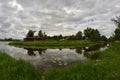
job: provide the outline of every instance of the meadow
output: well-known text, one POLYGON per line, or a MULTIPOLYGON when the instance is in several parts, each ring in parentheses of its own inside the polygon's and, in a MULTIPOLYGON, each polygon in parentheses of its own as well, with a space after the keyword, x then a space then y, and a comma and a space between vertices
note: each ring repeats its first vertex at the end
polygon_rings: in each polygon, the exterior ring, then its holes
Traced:
POLYGON ((40 71, 36 71, 30 64, 21 60, 16 60, 7 55, 3 53, 0 53, 0 72, 0 79, 3 80, 119 80, 120 78, 120 44, 119 42, 114 42, 116 43, 111 43, 107 50, 103 51, 96 51, 91 53, 88 57, 88 59, 82 63, 80 62, 76 62, 69 66, 65 68, 53 68, 45 72, 41 73, 40 71))

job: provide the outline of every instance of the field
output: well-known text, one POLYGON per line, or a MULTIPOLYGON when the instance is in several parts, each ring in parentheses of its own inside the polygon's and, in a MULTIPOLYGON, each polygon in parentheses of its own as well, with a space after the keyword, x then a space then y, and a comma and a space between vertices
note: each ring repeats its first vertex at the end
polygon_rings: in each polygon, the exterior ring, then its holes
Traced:
POLYGON ((64 68, 56 68, 51 69, 46 72, 42 73, 39 72, 34 70, 34 69, 30 64, 25 62, 21 60, 18 60, 18 61, 14 59, 9 56, 2 53, 0 53, 0 80, 120 80, 120 47, 120 43, 118 42, 116 43, 112 43, 107 50, 100 52, 102 51, 97 51, 92 53, 87 60, 83 63, 77 62, 68 67, 64 68))

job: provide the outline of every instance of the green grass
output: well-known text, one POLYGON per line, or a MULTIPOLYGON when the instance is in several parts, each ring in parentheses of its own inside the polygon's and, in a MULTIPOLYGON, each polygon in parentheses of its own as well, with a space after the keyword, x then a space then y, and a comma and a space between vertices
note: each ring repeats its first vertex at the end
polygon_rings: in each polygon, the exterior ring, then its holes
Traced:
POLYGON ((36 71, 30 64, 25 62, 21 60, 16 60, 12 58, 4 53, 1 53, 0 51, 0 80, 40 80, 41 77, 40 72, 36 71))
POLYGON ((105 51, 101 52, 99 51, 92 53, 90 58, 96 58, 97 56, 97 61, 96 59, 90 60, 89 59, 83 63, 81 63, 77 62, 68 68, 64 69, 54 69, 50 71, 46 74, 44 76, 45 80, 120 80, 120 43, 113 43, 115 44, 111 44, 111 46, 105 51))
POLYGON ((35 73, 31 66, 30 65, 22 61, 17 61, 13 59, 11 61, 11 58, 9 57, 8 56, 0 54, 0 80, 18 80, 36 80, 41 77, 41 76, 43 77, 39 80, 120 80, 120 43, 114 43, 110 45, 110 46, 107 50, 100 52, 102 51, 97 51, 92 53, 86 61, 82 63, 81 62, 77 62, 68 67, 64 68, 55 68, 51 69, 46 72, 42 74, 38 74, 37 70, 35 73), (95 59, 89 59, 91 58, 97 58, 95 59), (33 79, 33 78, 37 78, 37 79, 33 79))
POLYGON ((53 47, 51 48, 60 47, 75 47, 88 46, 102 43, 100 42, 95 42, 97 43, 89 41, 83 41, 75 40, 73 41, 38 41, 32 42, 34 41, 29 42, 21 41, 16 41, 9 43, 9 45, 13 45, 21 47, 43 47, 47 48, 50 47, 48 48, 53 47))

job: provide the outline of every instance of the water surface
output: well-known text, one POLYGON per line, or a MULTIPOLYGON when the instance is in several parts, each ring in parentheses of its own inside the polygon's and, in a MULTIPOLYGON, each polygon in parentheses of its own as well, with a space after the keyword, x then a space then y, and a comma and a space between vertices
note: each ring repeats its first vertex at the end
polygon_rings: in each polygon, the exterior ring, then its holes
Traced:
POLYGON ((69 48, 53 48, 55 49, 49 48, 22 48, 11 46, 8 45, 8 42, 0 42, 0 51, 5 52, 16 59, 21 59, 29 62, 34 65, 35 68, 38 69, 46 69, 52 67, 60 67, 67 66, 71 64, 76 61, 84 62, 83 61, 87 58, 86 57, 91 51, 100 50, 102 51, 103 50, 107 49, 107 46, 110 46, 105 44, 97 45, 89 47, 85 46, 87 47, 83 47, 69 48))

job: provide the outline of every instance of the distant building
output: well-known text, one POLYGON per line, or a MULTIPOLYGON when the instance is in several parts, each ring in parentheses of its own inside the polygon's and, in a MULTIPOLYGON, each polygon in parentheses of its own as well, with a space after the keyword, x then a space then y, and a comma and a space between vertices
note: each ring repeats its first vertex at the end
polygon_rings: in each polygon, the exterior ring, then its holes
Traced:
POLYGON ((39 37, 28 37, 23 39, 25 40, 23 41, 36 41, 45 40, 43 38, 39 37))

